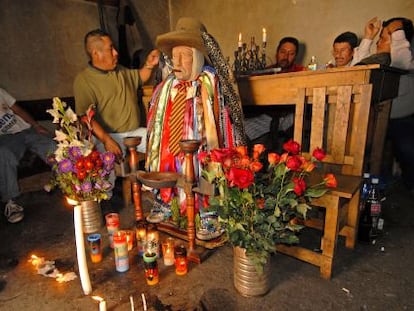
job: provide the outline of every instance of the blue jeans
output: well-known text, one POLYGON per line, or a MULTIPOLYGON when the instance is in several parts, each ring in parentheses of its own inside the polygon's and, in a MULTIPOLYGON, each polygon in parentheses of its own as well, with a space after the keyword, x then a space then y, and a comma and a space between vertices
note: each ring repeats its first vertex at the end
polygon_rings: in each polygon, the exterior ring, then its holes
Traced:
POLYGON ((390 134, 393 146, 394 155, 399 163, 402 173, 402 177, 409 190, 414 189, 414 116, 410 116, 408 117, 395 119, 391 119, 389 124, 390 134))
POLYGON ((0 135, 0 196, 2 201, 5 202, 20 195, 17 178, 17 167, 26 150, 30 150, 39 156, 43 161, 47 162, 47 156, 55 151, 56 148, 56 144, 52 138, 38 134, 34 129, 30 128, 18 133, 12 134, 0 135))

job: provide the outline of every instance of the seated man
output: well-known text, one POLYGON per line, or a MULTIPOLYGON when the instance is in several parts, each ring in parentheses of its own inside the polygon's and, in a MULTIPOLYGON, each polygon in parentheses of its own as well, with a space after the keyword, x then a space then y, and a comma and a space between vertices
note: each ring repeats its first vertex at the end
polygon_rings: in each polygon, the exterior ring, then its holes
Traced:
POLYGON ((364 33, 364 37, 361 41, 360 45, 358 47, 358 39, 356 34, 352 32, 345 32, 336 37, 333 44, 333 49, 332 53, 335 60, 335 65, 328 65, 328 67, 343 67, 352 66, 356 64, 366 57, 370 55, 370 50, 374 39, 378 32, 380 28, 380 22, 377 17, 374 17, 366 24, 364 33))
MULTIPOLYGON (((156 44, 161 51, 172 59, 173 71, 155 90, 150 105, 148 117, 148 135, 146 167, 147 171, 164 172, 162 171, 183 172, 184 153, 180 150, 178 143, 181 139, 192 139, 199 140, 201 144, 198 151, 209 151, 215 148, 229 147, 244 141, 243 121, 240 99, 230 84, 230 78, 222 75, 229 72, 227 63, 222 55, 219 47, 201 22, 192 18, 180 18, 177 23, 176 30, 157 37, 156 44), (218 66, 222 66, 221 70, 208 66, 206 62, 218 66), (207 39, 208 44, 204 43, 207 39)), ((148 220, 153 222, 160 221, 164 218, 168 218, 170 205, 179 203, 182 215, 185 209, 184 193, 181 189, 161 189, 158 197, 163 213, 159 213, 159 209, 154 209, 148 220)), ((195 163, 197 179, 200 173, 197 163, 195 163)))
POLYGON ((304 66, 295 63, 296 58, 299 48, 299 43, 297 39, 293 37, 283 37, 280 41, 277 47, 276 52, 275 59, 276 57, 276 63, 267 67, 268 68, 281 68, 281 71, 279 73, 293 72, 307 70, 304 66))
POLYGON ((17 104, 15 99, 9 94, 4 89, 0 88, 0 168, 1 172, 0 177, 0 193, 1 199, 5 204, 4 214, 10 223, 16 223, 22 220, 24 216, 24 210, 19 201, 20 194, 17 177, 17 167, 26 150, 30 150, 37 154, 41 159, 47 162, 47 157, 54 152, 56 145, 46 129, 39 124, 24 110, 17 104))

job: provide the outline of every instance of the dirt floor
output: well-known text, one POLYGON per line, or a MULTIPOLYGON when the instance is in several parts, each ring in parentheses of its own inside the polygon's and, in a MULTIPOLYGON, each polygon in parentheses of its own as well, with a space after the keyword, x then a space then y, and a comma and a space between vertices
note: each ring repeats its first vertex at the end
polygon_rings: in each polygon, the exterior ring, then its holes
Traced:
MULTIPOLYGON (((159 285, 147 286, 144 277, 143 264, 137 257, 135 247, 130 254, 130 270, 122 274, 115 271, 113 250, 106 243, 103 262, 96 264, 88 263, 93 291, 92 295, 84 296, 79 278, 66 283, 58 283, 55 279, 36 274, 34 267, 28 261, 32 254, 55 261, 60 272, 74 271, 78 273, 77 269, 72 210, 64 205, 61 195, 57 192, 50 194, 39 192, 25 194, 25 220, 18 224, 8 224, 3 216, 0 220, 0 233, 2 244, 0 250, 0 310, 42 310, 98 310, 98 305, 90 296, 97 295, 106 298, 108 310, 116 311, 131 310, 130 295, 134 298, 135 310, 143 310, 141 296, 144 292, 149 310, 414 310, 414 270, 412 266, 414 259, 414 201, 401 184, 397 183, 386 188, 387 198, 384 204, 385 224, 384 234, 372 245, 358 244, 354 251, 345 250, 342 239, 338 245, 338 255, 331 280, 322 280, 316 267, 281 254, 272 256, 271 291, 263 297, 247 298, 240 296, 233 287, 232 270, 232 248, 227 245, 219 248, 199 266, 191 262, 187 276, 176 276, 173 266, 167 267, 159 260, 160 280, 159 285), (19 262, 15 267, 9 258, 17 258, 19 262)), ((134 225, 132 208, 121 208, 121 227, 129 228, 134 225)), ((101 233, 107 238, 106 228, 102 228, 101 233)), ((118 206, 123 206, 119 198, 118 206)))

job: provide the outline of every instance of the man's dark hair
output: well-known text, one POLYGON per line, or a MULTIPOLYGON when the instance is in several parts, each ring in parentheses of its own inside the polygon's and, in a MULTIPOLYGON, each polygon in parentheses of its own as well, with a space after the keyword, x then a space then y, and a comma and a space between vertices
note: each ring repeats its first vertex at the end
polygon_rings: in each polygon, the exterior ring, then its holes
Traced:
POLYGON ((90 46, 91 42, 101 40, 102 37, 110 37, 109 33, 108 33, 105 31, 100 29, 97 29, 90 31, 85 35, 84 40, 84 44, 85 50, 89 58, 91 59, 92 55, 91 54, 92 52, 90 46))
POLYGON ((395 17, 383 22, 382 26, 385 27, 386 27, 392 22, 396 21, 400 21, 402 22, 403 28, 405 35, 406 38, 410 43, 412 39, 414 32, 413 28, 413 24, 411 20, 403 17, 395 17))
POLYGON ((349 32, 345 32, 336 37, 333 43, 333 44, 338 43, 347 43, 351 46, 352 50, 358 45, 358 38, 356 34, 348 31, 349 32))
POLYGON ((296 49, 296 53, 298 53, 299 47, 299 43, 297 39, 293 37, 285 37, 281 39, 277 47, 277 49, 276 51, 278 52, 281 46, 285 43, 290 43, 294 45, 296 49))
POLYGON ((109 33, 108 33, 105 31, 100 29, 96 29, 91 31, 90 31, 85 35, 84 42, 84 43, 86 47, 87 40, 91 37, 110 37, 109 33))

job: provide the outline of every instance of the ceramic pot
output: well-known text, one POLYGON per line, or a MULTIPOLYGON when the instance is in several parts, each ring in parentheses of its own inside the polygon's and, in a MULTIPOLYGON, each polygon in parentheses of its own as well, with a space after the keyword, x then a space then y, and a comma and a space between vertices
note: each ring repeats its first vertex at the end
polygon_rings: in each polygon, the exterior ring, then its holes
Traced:
POLYGON ((82 201, 80 202, 81 208, 83 228, 83 232, 86 233, 92 233, 96 232, 100 230, 103 224, 102 215, 100 206, 98 202, 93 200, 89 200, 87 201, 82 201))
POLYGON ((233 268, 234 276, 234 285, 236 289, 241 295, 246 297, 263 296, 269 291, 270 287, 269 281, 270 265, 270 259, 265 266, 262 274, 258 274, 254 265, 251 261, 246 255, 245 249, 240 247, 233 247, 234 263, 234 270, 233 268))

